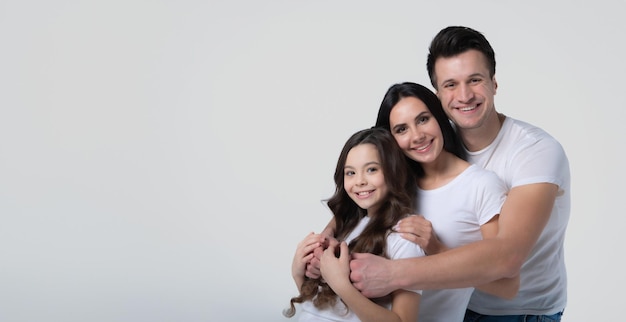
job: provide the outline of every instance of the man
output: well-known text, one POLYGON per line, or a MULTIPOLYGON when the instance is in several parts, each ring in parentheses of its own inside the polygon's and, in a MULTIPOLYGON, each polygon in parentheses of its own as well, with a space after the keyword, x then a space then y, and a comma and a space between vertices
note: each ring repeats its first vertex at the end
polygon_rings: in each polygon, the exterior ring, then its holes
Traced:
MULTIPOLYGON (((541 317, 559 321, 566 305, 567 285, 563 245, 570 212, 570 177, 568 160, 560 144, 546 132, 536 127, 497 113, 494 102, 497 86, 495 75, 495 54, 490 44, 481 33, 466 27, 447 27, 440 31, 431 43, 427 64, 429 76, 446 113, 457 129, 469 154, 469 161, 497 173, 510 189, 501 211, 497 237, 475 242, 434 255, 394 261, 368 254, 354 254, 350 265, 353 284, 365 295, 371 297, 383 296, 396 289, 434 289, 478 286, 501 278, 521 276, 520 290, 513 300, 503 299, 475 290, 466 313, 465 321, 541 321, 541 317)), ((401 223, 398 232, 415 234, 415 230, 401 223)))

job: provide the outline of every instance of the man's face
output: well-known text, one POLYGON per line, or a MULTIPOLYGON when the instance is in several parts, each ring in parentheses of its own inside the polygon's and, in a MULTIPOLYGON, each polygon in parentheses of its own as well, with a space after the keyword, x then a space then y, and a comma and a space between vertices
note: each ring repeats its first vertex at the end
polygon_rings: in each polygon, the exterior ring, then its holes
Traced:
POLYGON ((491 113, 495 113, 494 97, 496 93, 497 85, 495 78, 490 77, 485 57, 482 53, 476 50, 470 50, 456 56, 445 58, 437 58, 434 70, 437 82, 437 94, 448 117, 461 129, 472 129, 482 126, 491 113))

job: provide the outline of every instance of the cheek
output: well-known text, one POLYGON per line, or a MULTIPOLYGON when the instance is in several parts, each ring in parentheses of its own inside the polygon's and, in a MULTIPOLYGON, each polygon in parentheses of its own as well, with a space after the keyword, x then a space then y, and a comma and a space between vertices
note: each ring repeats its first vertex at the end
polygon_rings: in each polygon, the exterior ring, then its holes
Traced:
POLYGON ((346 193, 350 194, 350 192, 352 188, 354 185, 353 181, 353 177, 346 177, 345 179, 344 177, 344 182, 343 186, 346 193))
POLYGON ((406 135, 405 135, 401 137, 395 137, 397 143, 400 148, 405 151, 408 150, 408 149, 410 145, 409 137, 406 135))
POLYGON ((441 93, 441 92, 436 96, 438 96, 441 103, 445 111, 445 108, 452 99, 453 96, 451 92, 441 93))

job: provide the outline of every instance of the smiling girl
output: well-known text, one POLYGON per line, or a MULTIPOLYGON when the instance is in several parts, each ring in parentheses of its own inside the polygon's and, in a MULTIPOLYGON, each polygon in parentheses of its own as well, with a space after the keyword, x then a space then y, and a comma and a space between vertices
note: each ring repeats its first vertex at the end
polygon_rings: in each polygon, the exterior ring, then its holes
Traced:
POLYGON ((334 194, 327 203, 333 214, 336 225, 334 237, 326 239, 327 247, 320 259, 321 278, 313 279, 305 276, 306 265, 314 255, 312 251, 322 245, 321 235, 310 233, 298 246, 292 263, 292 275, 301 295, 291 299, 290 309, 285 310, 284 315, 290 317, 295 314, 295 303, 301 303, 300 321, 417 321, 421 290, 396 290, 388 296, 376 299, 370 299, 362 295, 352 284, 349 278, 350 271, 349 264, 352 252, 369 253, 394 259, 424 256, 424 251, 417 245, 392 232, 392 227, 402 218, 415 211, 416 180, 409 168, 405 157, 389 131, 377 128, 361 130, 350 137, 341 151, 334 176, 336 187, 334 194))

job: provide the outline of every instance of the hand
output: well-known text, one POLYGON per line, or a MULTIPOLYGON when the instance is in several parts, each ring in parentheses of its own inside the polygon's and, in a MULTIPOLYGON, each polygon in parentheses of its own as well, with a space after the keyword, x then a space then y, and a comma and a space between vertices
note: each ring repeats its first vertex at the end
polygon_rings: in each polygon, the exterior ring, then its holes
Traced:
POLYGON ((323 247, 324 241, 324 237, 318 234, 311 232, 297 245, 296 252, 293 259, 292 266, 292 275, 296 282, 303 280, 306 272, 306 267, 311 261, 314 257, 314 251, 319 248, 323 247))
POLYGON ((350 255, 347 243, 346 242, 341 242, 340 246, 335 243, 331 244, 323 253, 321 260, 321 266, 320 264, 322 278, 337 294, 341 288, 352 287, 350 280, 350 255))
POLYGON ((350 276, 353 285, 365 296, 369 298, 375 298, 385 296, 396 289, 392 286, 391 269, 392 261, 383 257, 367 253, 354 253, 350 262, 350 267, 351 271, 350 276))
POLYGON ((433 255, 446 250, 446 247, 439 240, 433 230, 432 223, 420 215, 412 215, 402 219, 393 227, 394 231, 400 233, 403 238, 412 242, 418 245, 429 255, 433 255))
POLYGON ((310 260, 306 265, 306 270, 305 275, 310 278, 317 279, 321 277, 320 264, 320 260, 325 249, 330 245, 339 245, 338 241, 332 236, 327 236, 321 233, 322 241, 319 247, 316 247, 313 251, 313 256, 310 260))

